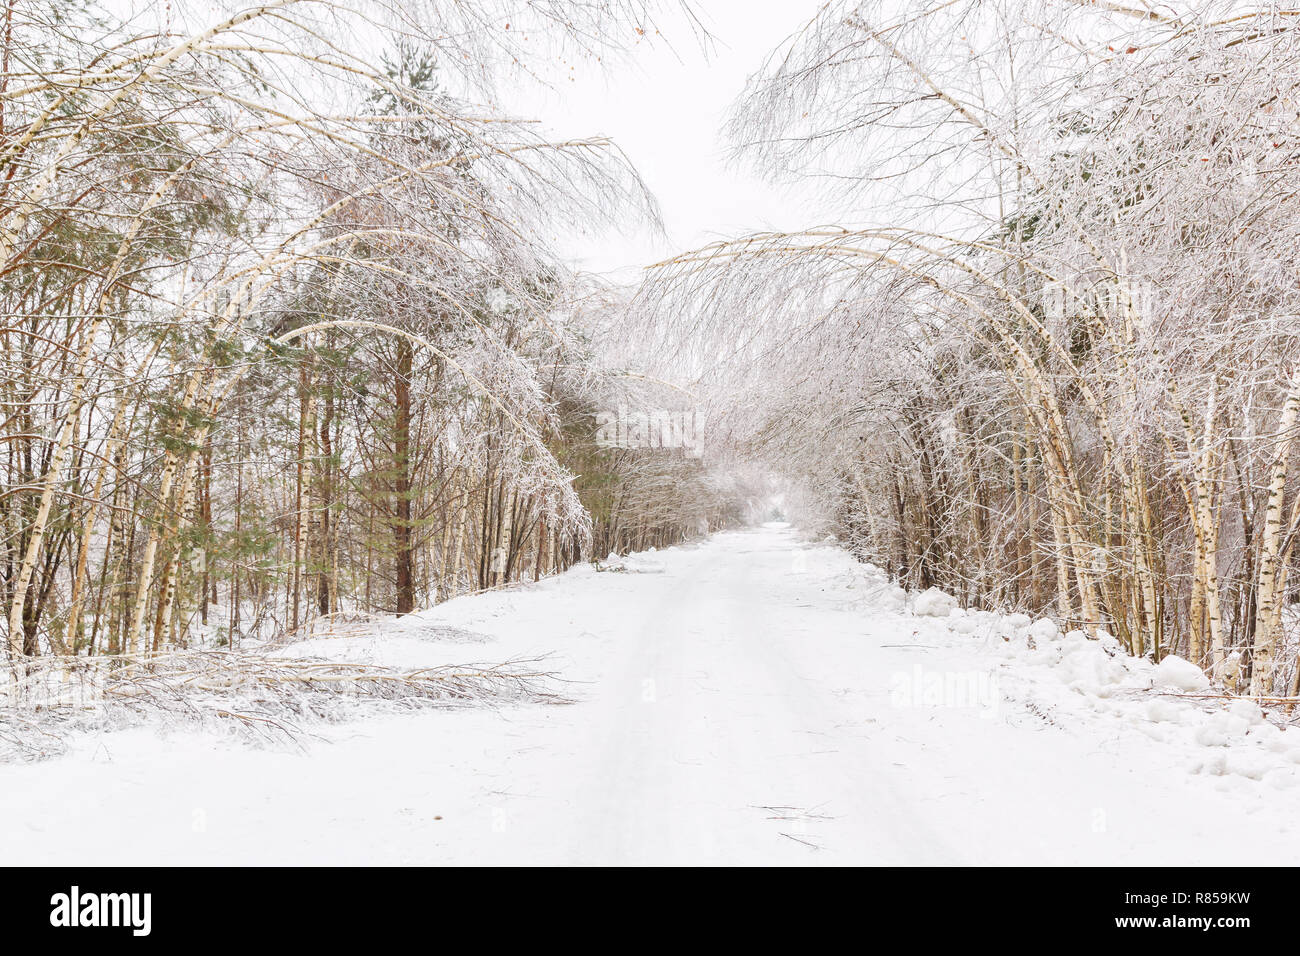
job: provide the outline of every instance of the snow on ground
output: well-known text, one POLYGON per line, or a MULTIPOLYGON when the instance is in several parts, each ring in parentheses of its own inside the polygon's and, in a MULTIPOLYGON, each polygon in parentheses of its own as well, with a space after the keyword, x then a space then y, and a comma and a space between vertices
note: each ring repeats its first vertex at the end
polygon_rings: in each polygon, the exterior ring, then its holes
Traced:
POLYGON ((1183 667, 1127 660, 1102 643, 1020 616, 950 613, 936 594, 921 605, 836 547, 805 544, 783 526, 716 535, 700 544, 602 562, 603 573, 586 566, 535 585, 458 599, 367 637, 316 639, 282 651, 402 667, 540 658, 565 677, 573 705, 413 712, 315 728, 323 738, 299 750, 257 749, 211 732, 136 729, 78 739, 70 755, 41 763, 0 767, 0 862, 8 864, 437 864, 441 863, 1116 864, 1292 863, 1300 854, 1299 731, 1263 719, 1254 704, 1181 696, 1199 685, 1183 667))

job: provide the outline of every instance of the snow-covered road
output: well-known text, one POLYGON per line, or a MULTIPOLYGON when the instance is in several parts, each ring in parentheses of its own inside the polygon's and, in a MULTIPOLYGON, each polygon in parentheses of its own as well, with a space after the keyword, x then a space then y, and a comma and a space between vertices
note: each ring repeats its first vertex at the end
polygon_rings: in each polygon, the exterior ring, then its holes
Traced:
POLYGON ((257 749, 211 733, 132 730, 81 741, 71 755, 39 764, 0 768, 0 862, 89 864, 622 863, 854 864, 921 863, 1293 863, 1300 858, 1297 793, 1286 774, 1300 743, 1263 725, 1245 726, 1224 753, 1246 753, 1266 729, 1279 765, 1265 773, 1191 773, 1192 734, 1214 716, 1174 697, 1167 706, 1186 709, 1147 721, 1152 693, 1118 682, 1105 701, 1068 686, 997 636, 980 638, 873 596, 862 566, 834 547, 802 545, 788 528, 771 527, 714 536, 699 545, 630 558, 625 574, 582 568, 538 585, 452 601, 418 617, 489 638, 485 641, 433 640, 418 631, 310 643, 292 651, 406 666, 551 655, 549 665, 569 679, 573 705, 390 714, 331 727, 304 753, 257 749))

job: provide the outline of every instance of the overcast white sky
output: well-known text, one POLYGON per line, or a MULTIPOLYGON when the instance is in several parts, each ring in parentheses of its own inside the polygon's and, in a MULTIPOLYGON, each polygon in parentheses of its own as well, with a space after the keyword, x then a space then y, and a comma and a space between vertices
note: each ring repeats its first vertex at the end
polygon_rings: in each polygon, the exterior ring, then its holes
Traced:
POLYGON ((663 42, 640 44, 617 62, 560 64, 553 89, 523 88, 502 97, 511 111, 541 119, 549 129, 563 137, 602 134, 612 137, 631 159, 660 203, 668 236, 657 239, 649 232, 565 240, 562 245, 581 268, 632 279, 641 267, 666 256, 720 238, 764 228, 793 228, 843 219, 832 207, 817 204, 807 190, 792 191, 763 181, 749 170, 727 165, 721 127, 730 104, 771 51, 812 17, 823 0, 696 0, 695 9, 715 40, 707 57, 684 20, 664 19, 660 25, 672 48, 663 42))

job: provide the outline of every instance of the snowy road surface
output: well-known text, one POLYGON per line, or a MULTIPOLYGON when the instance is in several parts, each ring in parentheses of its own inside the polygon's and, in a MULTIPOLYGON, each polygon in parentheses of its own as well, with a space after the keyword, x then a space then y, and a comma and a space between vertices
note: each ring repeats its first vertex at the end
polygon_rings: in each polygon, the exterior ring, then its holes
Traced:
POLYGON ((549 665, 567 677, 577 704, 383 715, 328 727, 306 753, 258 749, 211 732, 131 730, 81 740, 72 754, 38 764, 0 767, 0 863, 161 864, 556 864, 1294 863, 1300 856, 1292 765, 1300 756, 1296 733, 1210 711, 1200 702, 1156 696, 1082 655, 1113 691, 1060 677, 1068 646, 1021 653, 997 634, 959 633, 939 619, 917 617, 864 577, 863 567, 834 547, 801 545, 793 531, 771 527, 714 536, 701 544, 633 558, 627 573, 597 573, 586 567, 535 586, 453 601, 421 616, 491 638, 473 643, 395 635, 313 642, 294 651, 406 666, 551 655, 549 665), (1224 722, 1227 744, 1201 747, 1206 724, 1224 722))

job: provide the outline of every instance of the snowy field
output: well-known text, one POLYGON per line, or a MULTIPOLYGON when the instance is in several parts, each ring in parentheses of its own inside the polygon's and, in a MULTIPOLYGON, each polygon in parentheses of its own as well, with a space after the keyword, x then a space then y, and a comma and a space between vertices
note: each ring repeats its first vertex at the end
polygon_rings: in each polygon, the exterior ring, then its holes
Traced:
POLYGON ((603 574, 585 566, 537 585, 460 599, 408 619, 380 636, 315 640, 283 652, 405 667, 546 657, 574 704, 388 714, 322 727, 303 748, 257 748, 216 732, 133 730, 76 738, 70 754, 43 762, 0 767, 0 860, 7 864, 1288 864, 1300 857, 1299 733, 1263 719, 1253 704, 1189 695, 1198 681, 1178 668, 1125 659, 1080 636, 1060 636, 1051 624, 988 614, 944 617, 943 601, 906 596, 836 547, 804 545, 789 528, 770 526, 631 558, 603 574))

